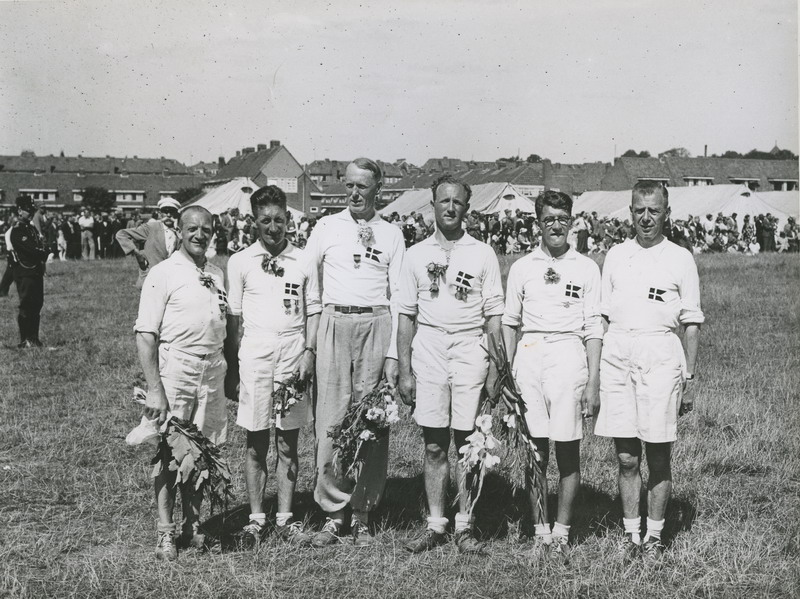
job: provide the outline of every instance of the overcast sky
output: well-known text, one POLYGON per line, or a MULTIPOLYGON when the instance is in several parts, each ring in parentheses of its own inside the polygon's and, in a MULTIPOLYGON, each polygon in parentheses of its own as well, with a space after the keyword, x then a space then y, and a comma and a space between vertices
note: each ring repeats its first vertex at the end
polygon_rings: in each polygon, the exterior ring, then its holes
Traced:
POLYGON ((390 161, 403 157, 419 165, 430 157, 446 156, 480 160, 535 153, 559 162, 608 161, 630 148, 656 153, 679 145, 700 156, 706 143, 711 153, 780 147, 798 152, 798 74, 797 3, 793 0, 715 0, 489 1, 460 0, 368 2, 293 0, 212 3, 186 0, 111 2, 0 2, 0 154, 16 154, 27 148, 39 154, 167 156, 186 163, 232 156, 237 149, 279 139, 302 164, 321 158, 352 159, 359 154, 390 161))

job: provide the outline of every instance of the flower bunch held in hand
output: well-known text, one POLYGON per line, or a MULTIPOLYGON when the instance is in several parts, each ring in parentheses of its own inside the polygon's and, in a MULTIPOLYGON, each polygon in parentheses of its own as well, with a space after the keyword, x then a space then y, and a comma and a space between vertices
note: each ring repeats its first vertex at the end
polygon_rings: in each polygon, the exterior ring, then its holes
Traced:
MULTIPOLYGON (((502 460, 496 452, 499 451, 501 443, 493 434, 492 430, 493 424, 493 417, 486 412, 477 417, 475 422, 476 430, 466 438, 467 443, 459 448, 460 459, 459 464, 465 471, 468 477, 468 512, 471 514, 481 494, 485 478, 487 472, 497 468, 502 460)), ((488 404, 484 404, 484 410, 489 409, 488 404)))
POLYGON ((284 418, 288 415, 292 407, 304 399, 306 387, 305 381, 300 380, 299 375, 296 373, 285 381, 277 383, 276 388, 272 393, 273 409, 273 422, 279 417, 284 418))
POLYGON ((399 408, 394 396, 394 392, 383 383, 357 401, 352 401, 341 423, 328 431, 328 436, 333 439, 334 452, 333 459, 334 475, 356 478, 364 461, 364 445, 387 435, 391 426, 399 421, 399 408))
POLYGON ((427 265, 428 275, 431 281, 430 292, 433 297, 437 296, 440 290, 439 284, 440 280, 444 284, 444 278, 448 267, 449 266, 432 262, 427 265))
POLYGON ((374 236, 372 228, 368 225, 366 221, 362 219, 358 221, 358 229, 357 234, 359 243, 365 247, 369 247, 374 244, 374 236))

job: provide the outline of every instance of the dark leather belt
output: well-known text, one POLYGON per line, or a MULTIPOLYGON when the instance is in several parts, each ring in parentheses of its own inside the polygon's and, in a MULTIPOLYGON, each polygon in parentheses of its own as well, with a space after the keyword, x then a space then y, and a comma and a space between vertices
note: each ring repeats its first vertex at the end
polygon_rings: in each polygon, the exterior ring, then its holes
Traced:
POLYGON ((334 311, 346 314, 354 314, 373 313, 373 307, 347 306, 334 305, 334 311))

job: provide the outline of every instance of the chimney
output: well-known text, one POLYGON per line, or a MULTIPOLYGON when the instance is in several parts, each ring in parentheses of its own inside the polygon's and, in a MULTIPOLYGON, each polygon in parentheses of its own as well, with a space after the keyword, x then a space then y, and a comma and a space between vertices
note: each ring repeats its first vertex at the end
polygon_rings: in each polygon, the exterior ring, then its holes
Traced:
POLYGON ((221 168, 225 166, 225 158, 222 156, 221 155, 218 159, 218 166, 221 168))
POLYGON ((267 150, 267 145, 265 144, 257 144, 257 150, 259 151, 263 151, 267 150))
POLYGON ((280 147, 281 144, 279 140, 271 140, 270 143, 270 149, 276 148, 280 147))
POLYGON ((707 145, 708 144, 704 145, 704 157, 707 157, 707 151, 708 147, 707 145))
POLYGON ((236 157, 240 157, 241 155, 241 151, 237 150, 236 153, 236 157))
POLYGON ((254 147, 246 147, 242 149, 242 154, 243 156, 247 154, 251 153, 255 151, 254 147))

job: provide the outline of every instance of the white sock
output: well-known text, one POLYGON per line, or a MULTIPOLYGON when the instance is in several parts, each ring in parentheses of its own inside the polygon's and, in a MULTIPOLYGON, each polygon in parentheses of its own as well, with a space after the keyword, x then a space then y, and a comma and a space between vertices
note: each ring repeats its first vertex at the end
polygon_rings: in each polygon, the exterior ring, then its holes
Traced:
POLYGON ((643 540, 646 541, 651 538, 661 541, 661 534, 664 526, 665 520, 663 519, 658 521, 647 518, 646 521, 647 527, 647 531, 643 540))
POLYGON ((443 534, 449 521, 447 517, 436 517, 429 516, 427 519, 427 529, 431 530, 437 533, 443 534))
POLYGON ((455 517, 455 531, 458 532, 471 529, 474 520, 469 514, 458 512, 455 517))
POLYGON ((623 518, 624 530, 626 534, 630 534, 632 539, 634 543, 639 544, 641 543, 640 530, 641 518, 623 518))
POLYGON ((351 524, 355 524, 356 522, 360 522, 366 525, 369 523, 369 512, 365 511, 359 511, 353 510, 351 520, 351 524))
POLYGON ((538 523, 534 525, 535 532, 535 536, 540 539, 545 543, 550 544, 552 537, 549 523, 538 523))
POLYGON ((553 526, 552 531, 552 536, 556 538, 568 539, 569 535, 569 531, 571 527, 569 525, 565 525, 556 521, 553 526))
POLYGON ((276 512, 276 526, 285 526, 292 519, 293 513, 291 512, 276 512))
POLYGON ((266 523, 266 513, 251 513, 249 516, 249 520, 257 523, 261 526, 264 526, 266 523))

